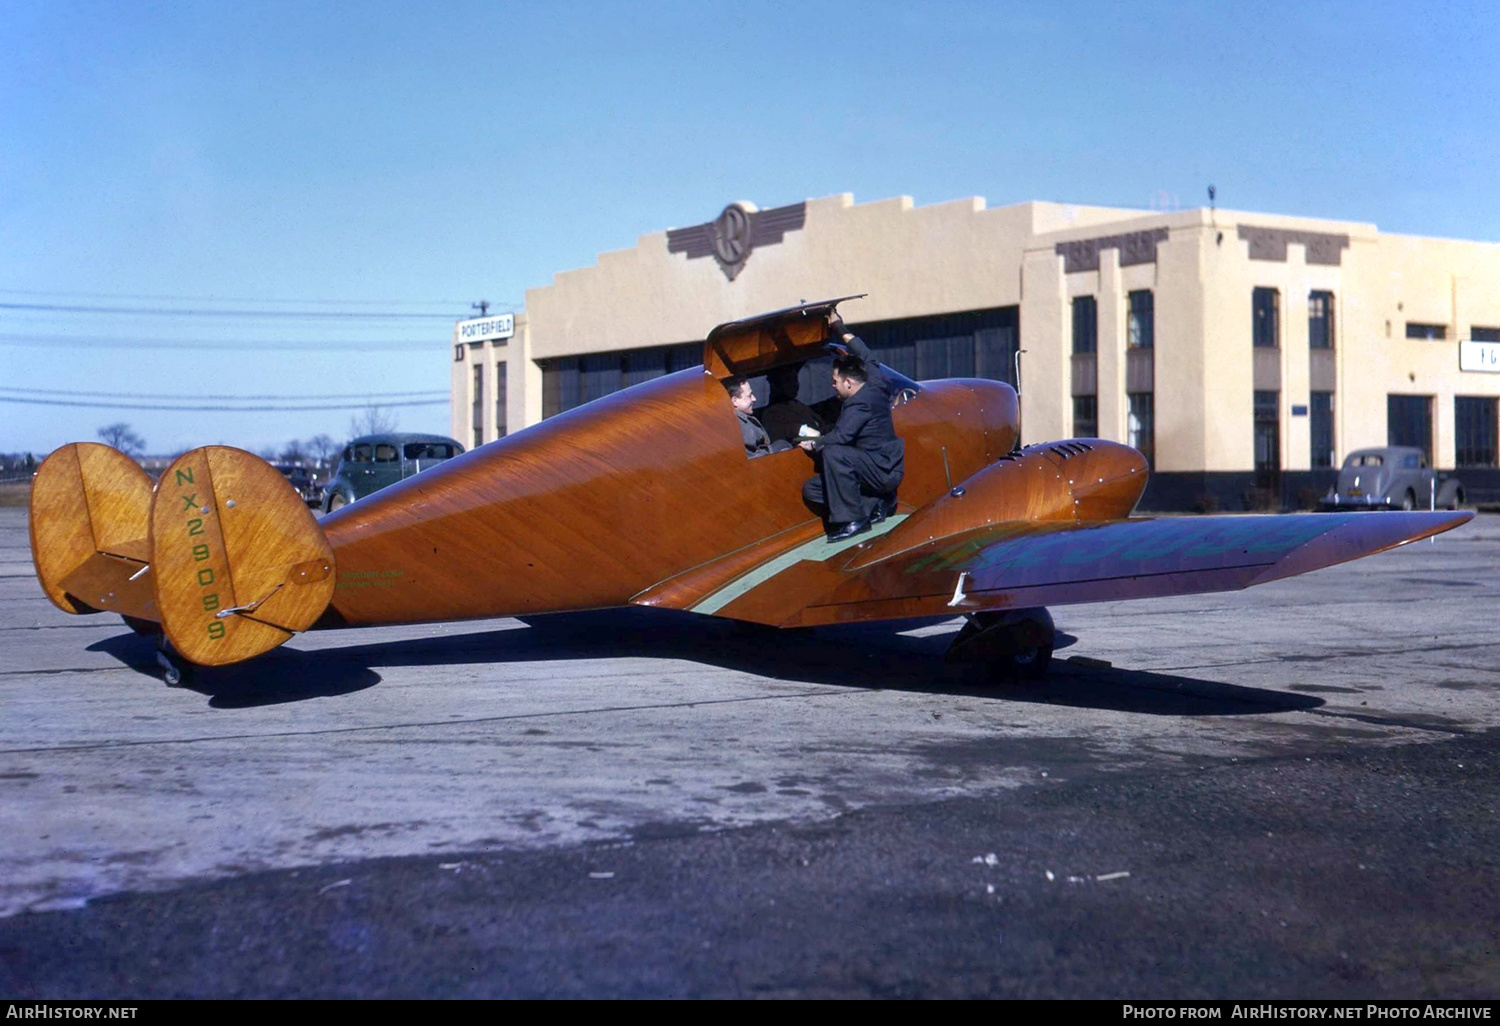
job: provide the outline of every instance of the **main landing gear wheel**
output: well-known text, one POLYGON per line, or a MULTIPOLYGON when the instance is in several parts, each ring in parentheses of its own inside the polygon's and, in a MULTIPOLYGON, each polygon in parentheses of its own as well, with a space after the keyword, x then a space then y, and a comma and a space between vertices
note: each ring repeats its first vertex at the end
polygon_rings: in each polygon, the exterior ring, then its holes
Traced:
POLYGON ((1051 616, 1044 607, 1003 612, 987 612, 972 614, 951 645, 945 657, 948 662, 983 664, 995 678, 1034 680, 1044 677, 1049 667, 1055 643, 1055 627, 1051 616))

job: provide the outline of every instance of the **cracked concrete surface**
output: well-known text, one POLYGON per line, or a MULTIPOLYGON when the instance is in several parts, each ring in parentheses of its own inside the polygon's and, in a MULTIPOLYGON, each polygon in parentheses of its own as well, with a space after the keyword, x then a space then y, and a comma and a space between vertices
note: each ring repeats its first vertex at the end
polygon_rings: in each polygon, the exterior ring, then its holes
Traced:
POLYGON ((73 907, 113 891, 166 889, 183 881, 394 855, 531 850, 602 840, 667 837, 780 821, 816 823, 859 808, 977 796, 1049 779, 1376 745, 1425 743, 1500 726, 1499 517, 1486 515, 1439 539, 1242 593, 1053 609, 1061 636, 1053 673, 1043 685, 995 687, 943 665, 942 652, 958 623, 829 629, 775 635, 714 621, 644 610, 309 634, 250 664, 200 673, 189 689, 163 685, 149 643, 108 615, 72 618, 49 605, 31 573, 24 511, 0 508, 0 913, 73 907))

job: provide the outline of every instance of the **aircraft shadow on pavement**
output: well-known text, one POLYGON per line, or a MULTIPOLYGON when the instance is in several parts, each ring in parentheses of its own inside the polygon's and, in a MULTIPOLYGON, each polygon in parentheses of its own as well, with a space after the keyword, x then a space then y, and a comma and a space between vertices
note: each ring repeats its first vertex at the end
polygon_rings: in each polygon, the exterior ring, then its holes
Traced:
MULTIPOLYGON (((1161 715, 1218 716, 1309 710, 1326 704, 1321 697, 1124 668, 1081 666, 1056 657, 1044 681, 1025 682, 996 679, 982 667, 952 666, 943 657, 956 629, 915 636, 904 634, 913 624, 868 624, 781 631, 667 610, 628 608, 524 618, 525 627, 304 650, 283 647, 235 667, 199 668, 187 687, 209 696, 213 708, 238 708, 349 694, 378 684, 380 668, 600 659, 636 656, 686 660, 788 682, 938 694, 960 694, 1015 703, 1045 704, 1161 715)), ((123 634, 94 645, 147 674, 158 675, 151 640, 123 634)), ((1056 649, 1065 649, 1077 639, 1059 631, 1056 649)), ((369 635, 350 632, 350 641, 369 635)))
MULTIPOLYGON (((372 669, 340 661, 331 665, 321 658, 326 653, 302 651, 281 647, 251 661, 226 667, 196 668, 180 687, 208 696, 213 708, 250 708, 354 693, 378 684, 382 677, 372 669)), ((162 672, 155 658, 155 640, 132 632, 104 639, 90 646, 88 650, 106 652, 131 668, 160 680, 162 672)))

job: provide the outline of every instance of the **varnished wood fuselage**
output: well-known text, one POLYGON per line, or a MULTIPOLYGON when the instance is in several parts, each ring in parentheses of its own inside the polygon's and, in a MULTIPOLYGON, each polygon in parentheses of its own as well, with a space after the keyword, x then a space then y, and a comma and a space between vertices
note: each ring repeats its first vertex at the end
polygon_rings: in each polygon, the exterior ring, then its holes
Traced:
MULTIPOLYGON (((323 527, 336 555, 338 582, 324 627, 488 617, 615 606, 686 572, 784 532, 809 530, 814 517, 801 500, 801 486, 813 471, 812 461, 800 449, 747 460, 735 415, 717 379, 692 369, 634 386, 464 455, 323 518, 323 527)), ((897 430, 906 442, 905 478, 899 494, 903 507, 921 508, 1012 449, 1017 431, 1016 393, 1007 385, 980 379, 932 382, 893 412, 897 430)))

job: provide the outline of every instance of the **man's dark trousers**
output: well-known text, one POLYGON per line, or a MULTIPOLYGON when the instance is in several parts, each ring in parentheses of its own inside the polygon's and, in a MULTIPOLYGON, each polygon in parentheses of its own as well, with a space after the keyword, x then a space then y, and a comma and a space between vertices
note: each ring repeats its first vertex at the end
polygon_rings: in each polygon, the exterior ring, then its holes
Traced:
POLYGON ((894 496, 903 477, 899 470, 892 472, 883 468, 872 453, 847 445, 827 445, 820 450, 821 472, 806 482, 802 491, 805 501, 816 509, 827 508, 829 522, 844 523, 869 520, 882 496, 894 496))

